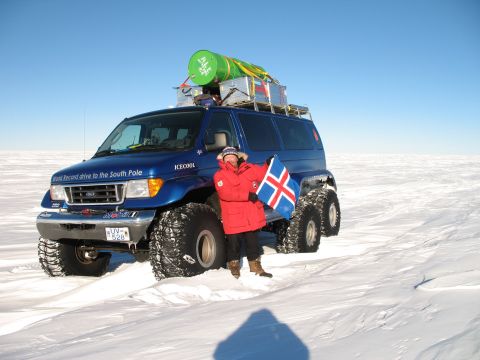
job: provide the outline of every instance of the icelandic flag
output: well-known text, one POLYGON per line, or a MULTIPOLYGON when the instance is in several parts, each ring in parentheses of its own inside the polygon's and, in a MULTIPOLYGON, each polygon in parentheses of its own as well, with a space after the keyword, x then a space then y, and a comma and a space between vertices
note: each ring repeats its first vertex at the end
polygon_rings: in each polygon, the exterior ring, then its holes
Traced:
POLYGON ((296 181, 291 178, 286 168, 275 155, 271 161, 266 174, 257 191, 257 195, 260 201, 266 204, 281 214, 285 219, 289 220, 293 211, 294 211, 296 202, 299 196, 300 190, 299 186, 296 181))

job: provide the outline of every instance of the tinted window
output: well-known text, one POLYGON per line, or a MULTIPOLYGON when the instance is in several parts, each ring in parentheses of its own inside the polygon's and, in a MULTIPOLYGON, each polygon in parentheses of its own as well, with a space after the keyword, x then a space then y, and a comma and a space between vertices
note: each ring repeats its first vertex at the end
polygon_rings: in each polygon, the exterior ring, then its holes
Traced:
POLYGON ((286 149, 289 150, 300 150, 313 149, 311 137, 304 123, 300 121, 290 120, 283 118, 276 118, 275 121, 286 149))
POLYGON ((275 130, 271 121, 270 117, 252 114, 240 114, 239 118, 246 137, 246 139, 250 149, 258 151, 269 150, 278 150, 280 149, 275 130))

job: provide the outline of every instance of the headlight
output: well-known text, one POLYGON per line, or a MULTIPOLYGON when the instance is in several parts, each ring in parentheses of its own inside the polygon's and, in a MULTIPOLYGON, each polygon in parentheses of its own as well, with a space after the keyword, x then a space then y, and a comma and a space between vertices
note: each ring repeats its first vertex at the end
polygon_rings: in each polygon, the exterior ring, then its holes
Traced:
POLYGON ((163 180, 158 178, 154 179, 148 179, 134 180, 130 180, 127 185, 126 198, 145 198, 152 197, 156 196, 163 184, 163 180))
POLYGON ((51 185, 50 188, 50 194, 51 200, 65 200, 65 194, 64 187, 61 185, 51 185))

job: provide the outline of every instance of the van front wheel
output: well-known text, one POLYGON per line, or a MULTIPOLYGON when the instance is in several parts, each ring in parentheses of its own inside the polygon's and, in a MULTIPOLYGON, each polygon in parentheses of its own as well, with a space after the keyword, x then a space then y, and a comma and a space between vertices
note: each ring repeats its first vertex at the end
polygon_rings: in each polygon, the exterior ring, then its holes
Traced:
POLYGON ((211 269, 216 269, 224 266, 226 261, 225 248, 225 240, 222 226, 213 209, 205 204, 191 203, 162 213, 153 227, 151 235, 150 252, 150 259, 154 274, 158 280, 167 277, 185 277, 197 275, 211 269))
POLYGON ((106 252, 98 252, 90 247, 85 246, 81 240, 72 240, 54 241, 49 239, 39 238, 38 251, 39 261, 42 268, 51 277, 74 275, 85 276, 101 276, 106 272, 110 261, 111 254, 106 252))

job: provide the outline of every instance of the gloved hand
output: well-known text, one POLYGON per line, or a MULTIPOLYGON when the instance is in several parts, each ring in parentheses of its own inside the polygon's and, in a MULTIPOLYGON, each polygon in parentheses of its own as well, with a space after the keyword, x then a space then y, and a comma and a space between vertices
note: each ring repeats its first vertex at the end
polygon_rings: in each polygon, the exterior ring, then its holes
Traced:
POLYGON ((248 199, 248 200, 252 202, 256 202, 258 199, 258 197, 256 193, 249 192, 248 199))
POLYGON ((265 163, 268 165, 270 165, 271 161, 274 157, 274 155, 273 155, 269 157, 265 160, 265 163))

